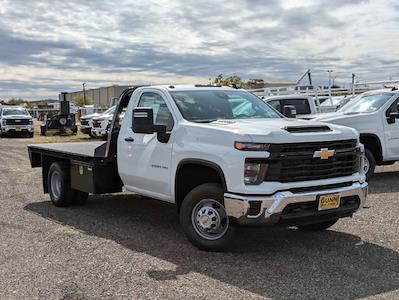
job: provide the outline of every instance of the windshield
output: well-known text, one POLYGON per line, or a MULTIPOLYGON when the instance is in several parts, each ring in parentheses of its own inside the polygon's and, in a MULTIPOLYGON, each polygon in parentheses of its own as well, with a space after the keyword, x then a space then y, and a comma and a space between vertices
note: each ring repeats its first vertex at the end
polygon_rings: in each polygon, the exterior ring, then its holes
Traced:
POLYGON ((104 112, 103 114, 112 114, 115 110, 116 106, 113 106, 111 107, 104 112))
POLYGON ((28 116, 29 114, 27 110, 25 109, 14 109, 4 108, 2 112, 3 117, 4 116, 11 115, 26 115, 28 116))
POLYGON ((281 116, 268 105, 253 94, 243 91, 232 90, 232 91, 213 90, 191 91, 182 91, 170 92, 184 118, 189 121, 196 122, 210 122, 222 119, 242 119, 265 118, 280 118, 281 116))
POLYGON ((340 102, 347 98, 342 97, 333 97, 332 99, 328 99, 319 105, 322 106, 336 106, 340 104, 340 102))
POLYGON ((378 93, 380 94, 368 95, 361 95, 354 98, 350 101, 344 106, 337 112, 350 113, 369 113, 377 111, 380 107, 388 101, 393 95, 392 93, 378 93))

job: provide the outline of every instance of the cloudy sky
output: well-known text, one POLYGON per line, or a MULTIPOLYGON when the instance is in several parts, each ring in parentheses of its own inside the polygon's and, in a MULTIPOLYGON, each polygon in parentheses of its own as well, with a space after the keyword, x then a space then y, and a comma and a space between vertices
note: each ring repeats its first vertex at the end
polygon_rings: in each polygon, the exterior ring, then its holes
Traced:
POLYGON ((312 68, 316 82, 325 82, 328 77, 326 70, 333 69, 337 84, 350 82, 351 73, 355 72, 360 80, 399 78, 399 5, 397 0, 286 0, 196 1, 192 0, 102 1, 40 1, 0 0, 0 98, 21 97, 29 99, 56 98, 61 90, 72 91, 80 89, 82 82, 87 82, 87 88, 115 84, 160 83, 204 83, 219 73, 236 74, 244 78, 262 78, 267 80, 286 79, 296 79, 306 68, 312 68))

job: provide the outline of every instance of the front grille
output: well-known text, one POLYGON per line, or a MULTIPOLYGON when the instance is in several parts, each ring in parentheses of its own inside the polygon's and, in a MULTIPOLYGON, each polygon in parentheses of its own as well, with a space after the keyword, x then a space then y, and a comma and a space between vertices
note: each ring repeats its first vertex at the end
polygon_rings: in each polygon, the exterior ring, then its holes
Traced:
POLYGON ((309 143, 298 143, 276 144, 270 145, 270 157, 268 160, 268 169, 263 181, 293 182, 295 181, 318 180, 351 175, 359 170, 360 164, 360 148, 356 148, 357 140, 344 140, 342 141, 336 141, 309 143), (327 148, 330 150, 335 150, 335 155, 327 159, 313 158, 315 151, 319 151, 323 148, 327 148))
POLYGON ((93 121, 93 127, 101 127, 101 122, 99 121, 93 121))
POLYGON ((81 125, 89 125, 89 120, 81 120, 81 125))
POLYGON ((6 121, 6 125, 29 125, 29 119, 7 119, 6 121))
POLYGON ((340 200, 340 204, 339 208, 328 210, 318 211, 318 201, 313 201, 297 203, 292 203, 287 205, 284 209, 282 213, 282 218, 285 219, 304 217, 309 215, 313 215, 318 213, 323 214, 331 212, 332 213, 339 210, 344 211, 342 210, 349 211, 354 211, 358 209, 360 204, 360 200, 358 196, 355 195, 353 196, 342 197, 340 200))

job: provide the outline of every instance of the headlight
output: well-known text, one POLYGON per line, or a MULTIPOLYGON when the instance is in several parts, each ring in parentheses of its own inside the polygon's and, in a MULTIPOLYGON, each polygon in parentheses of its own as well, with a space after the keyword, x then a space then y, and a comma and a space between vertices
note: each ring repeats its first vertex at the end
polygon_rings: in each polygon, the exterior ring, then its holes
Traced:
POLYGON ((268 164, 259 162, 255 162, 247 161, 245 162, 244 171, 244 183, 247 185, 257 185, 262 183, 266 174, 268 168, 268 164))
POLYGON ((33 121, 34 120, 30 119, 28 124, 31 125, 33 125, 33 121))
POLYGON ((2 120, 2 125, 5 126, 6 124, 6 120, 2 120))
POLYGON ((242 151, 268 151, 270 147, 270 144, 265 143, 261 143, 243 142, 235 142, 234 145, 235 149, 242 151))

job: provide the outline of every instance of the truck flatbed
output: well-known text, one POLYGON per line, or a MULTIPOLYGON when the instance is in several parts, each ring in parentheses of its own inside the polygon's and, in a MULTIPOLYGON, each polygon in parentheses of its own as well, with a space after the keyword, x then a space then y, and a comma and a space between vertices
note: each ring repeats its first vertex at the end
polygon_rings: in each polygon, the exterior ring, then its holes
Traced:
MULTIPOLYGON (((116 160, 113 152, 109 157, 108 146, 110 142, 101 141, 96 142, 55 143, 32 144, 28 146, 28 150, 32 167, 42 167, 43 172, 47 172, 50 164, 54 161, 62 161, 68 164, 71 180, 71 187, 75 189, 89 193, 98 194, 120 192, 123 185, 117 171, 116 160)), ((47 179, 44 175, 43 180, 44 191, 47 191, 47 179)))
POLYGON ((86 142, 64 143, 52 143, 32 144, 28 146, 29 151, 45 153, 52 153, 56 152, 59 154, 63 154, 69 156, 76 156, 90 158, 99 157, 103 156, 98 153, 96 153, 96 149, 102 146, 107 143, 104 141, 98 142, 86 142))

